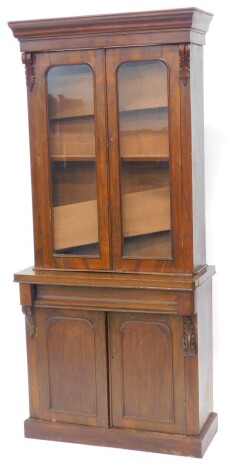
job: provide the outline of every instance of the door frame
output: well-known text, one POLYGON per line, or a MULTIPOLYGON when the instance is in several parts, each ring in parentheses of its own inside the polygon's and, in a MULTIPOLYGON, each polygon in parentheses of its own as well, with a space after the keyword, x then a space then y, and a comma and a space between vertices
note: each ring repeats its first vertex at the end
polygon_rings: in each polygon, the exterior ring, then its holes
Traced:
POLYGON ((147 46, 143 47, 133 47, 112 49, 108 49, 106 53, 107 87, 107 102, 108 110, 111 110, 108 115, 108 132, 110 144, 109 148, 110 170, 111 217, 112 239, 113 269, 117 271, 166 272, 178 272, 182 271, 183 265, 183 248, 182 193, 181 156, 180 121, 180 96, 179 73, 179 50, 178 46, 147 46), (122 257, 122 219, 121 196, 121 185, 119 145, 119 122, 118 103, 117 80, 117 72, 120 65, 127 62, 137 61, 156 61, 161 60, 166 64, 168 73, 168 101, 169 135, 170 175, 171 217, 171 225, 172 255, 171 259, 149 259, 126 257, 122 257))
POLYGON ((31 154, 31 162, 33 197, 35 261, 36 268, 74 269, 79 270, 103 270, 110 269, 110 238, 109 215, 108 170, 106 101, 105 66, 105 58, 104 49, 93 50, 53 52, 46 54, 36 54, 36 81, 35 92, 29 95, 29 111, 31 154), (56 66, 76 65, 79 64, 87 64, 91 67, 93 72, 94 94, 95 134, 96 156, 97 198, 98 212, 98 226, 100 255, 96 257, 55 254, 53 244, 53 235, 51 177, 48 138, 49 133, 48 129, 47 74, 50 68, 56 66))

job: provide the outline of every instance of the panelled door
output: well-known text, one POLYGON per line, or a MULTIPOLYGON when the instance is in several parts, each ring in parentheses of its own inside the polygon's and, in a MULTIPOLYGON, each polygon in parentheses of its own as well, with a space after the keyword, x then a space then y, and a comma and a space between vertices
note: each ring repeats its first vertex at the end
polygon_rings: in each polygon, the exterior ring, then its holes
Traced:
POLYGON ((40 415, 41 419, 86 425, 108 427, 107 383, 107 371, 106 367, 107 357, 105 331, 105 313, 84 311, 71 309, 37 308, 36 313, 39 387, 40 403, 40 415))
POLYGON ((184 362, 182 332, 182 317, 175 315, 112 312, 109 316, 110 360, 111 415, 112 426, 116 427, 178 433, 185 433, 185 397, 184 374, 184 362))
POLYGON ((180 433, 185 432, 185 388, 184 379, 183 328, 181 315, 115 312, 108 313, 65 308, 45 308, 37 307, 36 314, 39 394, 40 404, 39 417, 43 419, 92 426, 125 428, 180 433))

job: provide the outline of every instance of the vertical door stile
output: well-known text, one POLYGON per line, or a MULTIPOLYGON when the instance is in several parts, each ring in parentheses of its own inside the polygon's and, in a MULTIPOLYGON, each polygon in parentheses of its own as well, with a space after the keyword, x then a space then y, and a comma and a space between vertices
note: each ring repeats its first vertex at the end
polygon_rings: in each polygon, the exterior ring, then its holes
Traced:
POLYGON ((107 381, 107 393, 108 399, 107 397, 108 415, 108 427, 112 427, 113 418, 112 413, 112 409, 111 380, 111 344, 110 323, 110 314, 109 312, 105 312, 105 324, 106 330, 105 328, 106 334, 106 353, 107 381))
POLYGON ((107 50, 105 49, 103 50, 104 56, 104 74, 105 78, 104 82, 105 90, 105 111, 106 133, 106 139, 105 143, 106 153, 106 163, 107 163, 106 167, 107 189, 108 210, 109 242, 109 269, 113 271, 113 236, 111 226, 112 228, 112 207, 111 200, 112 202, 111 187, 111 180, 112 176, 110 163, 111 161, 110 154, 113 141, 111 129, 110 131, 109 126, 109 115, 108 111, 109 107, 108 102, 108 78, 107 55, 107 50))
POLYGON ((119 173, 120 169, 119 151, 118 132, 118 116, 117 95, 117 91, 115 78, 117 65, 112 54, 113 50, 109 48, 106 52, 106 72, 107 94, 107 105, 108 127, 108 142, 109 164, 110 182, 109 180, 110 203, 111 238, 112 246, 112 261, 113 269, 115 270, 119 268, 117 261, 119 254, 119 245, 121 251, 121 217, 120 194, 120 177, 119 173))

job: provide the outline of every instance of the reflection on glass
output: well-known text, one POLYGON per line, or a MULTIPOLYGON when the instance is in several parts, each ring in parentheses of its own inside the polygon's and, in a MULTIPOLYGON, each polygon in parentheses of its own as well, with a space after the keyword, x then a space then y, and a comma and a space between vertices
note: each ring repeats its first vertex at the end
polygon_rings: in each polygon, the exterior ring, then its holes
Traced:
POLYGON ((52 159, 69 159, 88 158, 95 157, 94 113, 93 76, 91 68, 85 64, 80 65, 64 66, 52 67, 48 73, 48 102, 50 135, 50 152, 52 159))
POLYGON ((130 62, 122 64, 118 71, 118 98, 119 120, 119 131, 121 166, 122 221, 123 239, 123 256, 134 258, 171 258, 170 186, 169 179, 169 153, 167 67, 162 61, 147 61, 145 62, 130 62))
POLYGON ((53 235, 54 249, 56 253, 83 256, 99 256, 98 227, 96 175, 95 142, 94 108, 93 71, 86 63, 78 65, 56 66, 50 69, 47 76, 48 92, 49 140, 49 149, 51 164, 53 219, 53 235))

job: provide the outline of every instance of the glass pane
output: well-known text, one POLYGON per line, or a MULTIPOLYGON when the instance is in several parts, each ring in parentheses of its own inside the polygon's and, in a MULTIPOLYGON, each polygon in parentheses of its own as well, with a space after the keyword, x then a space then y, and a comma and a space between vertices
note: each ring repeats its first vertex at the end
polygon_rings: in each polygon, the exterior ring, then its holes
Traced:
POLYGON ((95 132, 93 74, 91 67, 85 63, 80 65, 55 66, 50 69, 47 76, 48 92, 49 140, 49 151, 51 161, 53 234, 54 252, 62 254, 85 256, 99 256, 98 225, 95 145, 95 132))
POLYGON ((118 70, 119 130, 121 169, 122 219, 123 241, 123 256, 134 258, 171 258, 170 184, 169 171, 168 101, 167 74, 167 66, 161 61, 147 61, 145 62, 130 62, 122 64, 118 70))

